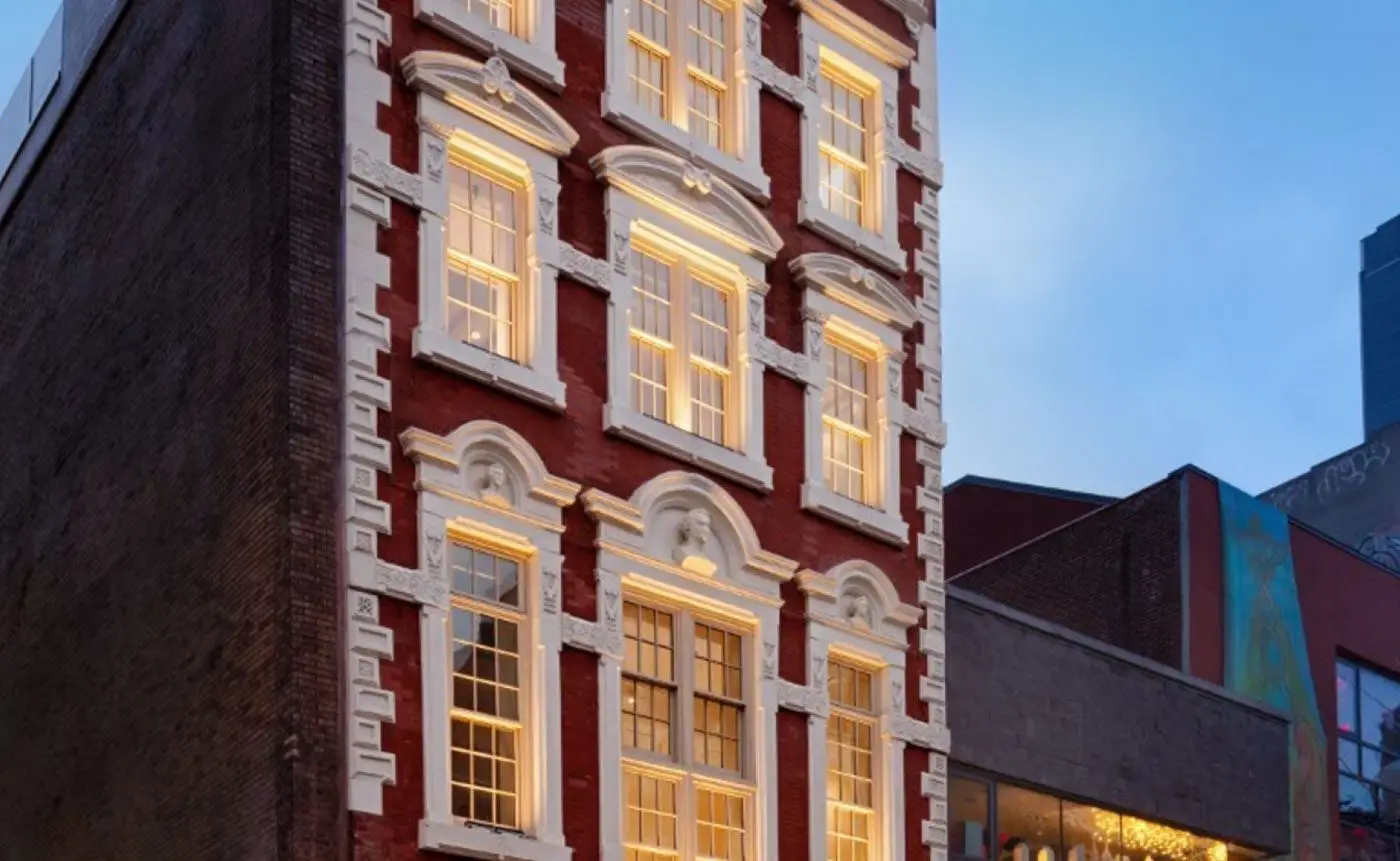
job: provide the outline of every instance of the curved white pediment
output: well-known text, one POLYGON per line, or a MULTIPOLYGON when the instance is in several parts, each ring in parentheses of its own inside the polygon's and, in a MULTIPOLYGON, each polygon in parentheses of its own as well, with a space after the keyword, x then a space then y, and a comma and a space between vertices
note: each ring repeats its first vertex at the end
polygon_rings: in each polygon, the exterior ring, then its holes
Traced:
POLYGON ((675 566, 702 577, 732 579, 741 572, 773 583, 791 579, 798 567, 796 562, 763 549, 750 520, 731 495, 711 479, 693 473, 673 471, 656 476, 637 489, 627 502, 592 488, 582 496, 588 512, 600 522, 603 539, 669 566, 675 566))
POLYGON ((732 246, 766 262, 772 261, 782 246, 782 239, 763 213, 739 191, 704 168, 681 157, 657 148, 637 145, 620 145, 603 150, 589 162, 600 180, 710 234, 732 246))
POLYGON ((552 108, 539 97, 511 79, 508 67, 498 56, 482 63, 447 52, 419 51, 409 55, 402 63, 407 84, 415 90, 429 93, 493 126, 542 150, 561 157, 569 154, 579 139, 577 132, 552 108))
POLYGON ((810 614, 857 632, 901 642, 908 628, 917 623, 921 615, 919 607, 902 602, 892 581, 880 568, 865 560, 851 560, 835 566, 825 573, 806 571, 799 576, 800 589, 808 596, 810 614))
POLYGON ((487 420, 478 420, 462 425, 445 438, 413 427, 400 437, 405 454, 418 465, 418 481, 463 499, 479 501, 493 508, 514 511, 528 515, 557 517, 557 509, 573 504, 581 489, 579 485, 550 474, 536 450, 518 433, 502 424, 487 420))
POLYGON ((815 288, 835 301, 842 303, 866 316, 904 331, 911 329, 918 319, 917 309, 897 286, 872 269, 838 254, 822 252, 803 254, 790 262, 789 267, 798 283, 815 288))

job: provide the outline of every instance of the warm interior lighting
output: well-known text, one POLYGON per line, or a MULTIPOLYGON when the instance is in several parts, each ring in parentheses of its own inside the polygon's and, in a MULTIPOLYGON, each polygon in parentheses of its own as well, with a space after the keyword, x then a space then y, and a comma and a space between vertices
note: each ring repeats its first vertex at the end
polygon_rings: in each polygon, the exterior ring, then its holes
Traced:
MULTIPOLYGON (((1094 814, 1094 829, 1110 846, 1118 834, 1121 819, 1121 840, 1123 849, 1136 854, 1146 854, 1158 858, 1188 859, 1192 857, 1197 839, 1190 833, 1134 817, 1096 810, 1094 814)), ((1220 861, 1212 848, 1212 861, 1220 861)))

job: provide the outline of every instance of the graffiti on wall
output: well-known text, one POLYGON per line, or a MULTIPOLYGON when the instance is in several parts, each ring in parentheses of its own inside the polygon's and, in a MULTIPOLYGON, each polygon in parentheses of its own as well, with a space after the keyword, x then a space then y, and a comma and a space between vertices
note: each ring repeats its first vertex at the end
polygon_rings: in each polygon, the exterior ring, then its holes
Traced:
POLYGON ((1318 465, 1305 474, 1264 493, 1260 496, 1289 515, 1364 555, 1376 563, 1400 572, 1400 423, 1369 442, 1318 465))
POLYGON ((1295 861, 1325 861, 1332 858, 1331 837, 1332 812, 1329 793, 1327 739, 1322 726, 1313 682, 1295 579, 1287 516, 1270 504, 1221 482, 1220 489, 1225 597, 1225 687, 1289 714, 1293 719, 1290 770, 1295 861))

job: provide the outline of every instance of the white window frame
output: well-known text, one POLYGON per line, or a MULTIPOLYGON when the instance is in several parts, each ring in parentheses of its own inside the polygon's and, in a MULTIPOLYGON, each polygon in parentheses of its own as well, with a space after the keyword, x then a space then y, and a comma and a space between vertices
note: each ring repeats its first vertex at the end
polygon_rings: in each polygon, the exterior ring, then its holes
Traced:
POLYGON ((922 614, 918 607, 902 603, 889 577, 869 562, 850 560, 824 573, 804 571, 797 580, 806 600, 807 647, 813 708, 809 712, 808 748, 810 861, 827 861, 826 736, 831 707, 827 687, 830 661, 834 658, 872 672, 875 727, 873 762, 875 826, 872 833, 871 861, 898 861, 904 857, 907 822, 905 816, 904 755, 911 719, 906 716, 907 693, 905 686, 908 630, 917 624, 922 614))
POLYGON ((421 575, 438 586, 424 590, 421 624, 422 708, 424 758, 424 816, 419 829, 419 847, 452 854, 499 857, 527 861, 569 861, 573 853, 564 840, 560 718, 558 704, 562 612, 561 603, 563 508, 573 503, 581 487, 549 474, 537 453, 520 435, 496 422, 470 421, 445 438, 414 428, 400 436, 405 454, 416 464, 421 575), (518 833, 464 822, 453 815, 451 793, 451 652, 450 546, 454 539, 519 561, 523 615, 519 642, 534 646, 521 649, 522 681, 518 811, 522 828, 518 833))
POLYGON ((760 0, 732 0, 727 23, 728 96, 724 113, 725 140, 720 148, 688 130, 688 77, 684 60, 688 52, 688 23, 694 13, 694 0, 670 0, 678 8, 671 11, 672 62, 668 63, 668 112, 673 119, 663 119, 642 108, 633 97, 628 69, 629 51, 629 22, 637 20, 639 0, 608 0, 606 84, 602 99, 603 114, 645 141, 691 156, 748 194, 766 202, 770 194, 770 179, 762 168, 759 111, 760 82, 754 71, 761 57, 760 41, 763 4, 760 0))
POLYGON ((414 332, 414 356, 551 409, 563 409, 566 389, 559 375, 557 357, 557 285, 559 254, 557 235, 558 159, 571 151, 578 138, 572 128, 540 99, 512 81, 504 64, 497 58, 482 64, 460 56, 418 51, 404 62, 409 84, 419 91, 421 180, 419 323, 414 332), (450 335, 447 328, 448 269, 446 228, 449 215, 449 163, 455 158, 483 164, 514 181, 520 188, 517 205, 519 280, 514 325, 517 356, 514 361, 467 344, 450 335))
POLYGON ((805 471, 801 502, 804 508, 870 535, 901 546, 909 542, 909 527, 900 509, 900 441, 909 410, 903 399, 904 336, 918 320, 916 309, 894 284, 862 265, 836 254, 818 252, 797 257, 789 264, 798 285, 803 288, 804 348, 814 369, 808 376, 805 398, 805 471), (872 357, 870 399, 867 409, 872 441, 867 476, 870 496, 865 504, 835 492, 826 485, 823 458, 823 402, 828 379, 823 359, 828 332, 855 344, 872 357))
POLYGON ((607 187, 605 198, 611 268, 602 287, 609 295, 608 336, 609 391, 604 413, 605 428, 620 436, 759 490, 772 489, 772 469, 764 456, 763 365, 752 354, 761 335, 766 268, 781 246, 781 240, 766 218, 733 187, 679 157, 651 147, 621 146, 605 150, 590 162, 607 187), (727 272, 734 291, 731 303, 731 403, 725 420, 732 423, 732 444, 720 445, 639 412, 631 402, 629 319, 634 306, 632 251, 634 236, 647 245, 660 243, 698 258, 709 271, 727 272))
MULTIPOLYGON (((587 512, 598 522, 597 565, 598 624, 601 628, 599 714, 621 715, 622 663, 622 603, 625 598, 656 606, 658 601, 695 608, 709 616, 729 620, 729 627, 750 632, 744 641, 746 667, 744 773, 753 790, 752 803, 746 810, 746 835, 752 859, 778 857, 777 774, 777 658, 782 584, 796 575, 797 563, 762 549, 752 525, 736 501, 713 480, 691 473, 674 471, 652 478, 625 501, 593 488, 582 495, 587 512), (705 512, 708 527, 702 535, 690 527, 696 512, 705 512)), ((600 720, 601 861, 623 861, 624 799, 621 720, 600 720)), ((685 827, 694 828, 692 815, 685 827)))
POLYGON ((900 245, 898 234, 897 181, 898 163, 892 152, 898 147, 898 91, 900 70, 908 68, 916 52, 833 0, 796 0, 802 11, 799 28, 802 51, 802 192, 799 204, 799 222, 828 240, 898 275, 908 269, 908 254, 900 245), (822 111, 818 83, 824 67, 833 67, 871 92, 867 106, 867 182, 861 224, 834 215, 820 201, 820 128, 822 111))
POLYGON ((557 55, 555 31, 556 13, 556 0, 515 0, 519 7, 516 11, 521 20, 516 33, 509 32, 469 13, 465 0, 414 0, 415 17, 420 21, 470 47, 489 55, 500 55, 512 68, 555 91, 563 90, 565 82, 565 66, 557 55))

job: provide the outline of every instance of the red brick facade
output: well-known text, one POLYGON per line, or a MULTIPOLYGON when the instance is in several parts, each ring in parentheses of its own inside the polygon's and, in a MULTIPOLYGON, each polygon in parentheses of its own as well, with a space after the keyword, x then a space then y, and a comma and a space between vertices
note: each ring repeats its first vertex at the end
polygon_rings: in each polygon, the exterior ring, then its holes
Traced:
MULTIPOLYGON (((420 320, 420 213, 399 195, 377 236, 377 250, 388 262, 389 284, 381 284, 374 311, 387 321, 388 348, 378 353, 377 372, 392 388, 392 406, 378 414, 378 438, 390 443, 392 462, 378 481, 377 499, 391 512, 390 530, 378 536, 378 559, 409 571, 421 568, 419 506, 414 464, 397 441, 410 428, 444 437, 474 419, 500 423, 522 435, 553 475, 625 500, 650 479, 672 470, 706 471, 605 432, 604 411, 608 395, 608 298, 561 269, 558 285, 558 375, 567 389, 567 407, 558 412, 414 357, 414 330, 420 320)), ((933 549, 921 548, 926 516, 915 489, 925 471, 915 435, 902 434, 897 455, 901 469, 900 510, 912 538, 899 548, 802 509, 804 387, 770 371, 763 380, 766 458, 773 470, 773 488, 762 492, 709 473, 737 502, 756 530, 763 549, 797 561, 804 570, 825 571, 846 560, 865 560, 886 573, 907 606, 927 599, 921 587, 933 549)), ((567 87, 558 94, 518 76, 516 82, 544 100, 579 134, 572 152, 559 160, 558 239, 589 257, 609 259, 603 186, 589 160, 611 145, 644 143, 600 114, 607 46, 605 0, 558 0, 556 14, 556 50, 566 69, 567 87)), ((398 598, 380 595, 378 623, 393 634, 393 658, 381 661, 380 684, 394 699, 394 717, 382 725, 382 752, 394 756, 392 782, 382 787, 383 812, 352 814, 353 856, 363 860, 441 857, 419 850, 419 824, 425 813, 424 701, 419 607, 398 598)), ((762 167, 772 180, 772 198, 761 209, 783 240, 782 251, 766 270, 769 287, 761 334, 798 355, 804 351, 801 292, 787 263, 807 251, 847 252, 798 224, 802 132, 797 109, 765 90, 761 97, 762 167)), ((564 837, 576 861, 600 858, 599 730, 614 715, 600 714, 598 658, 566 645, 560 657, 559 707, 563 734, 562 779, 564 837)), ((392 27, 386 44, 379 45, 378 68, 393 79, 389 103, 379 105, 377 128, 388 135, 391 167, 412 176, 421 172, 418 95, 405 80, 401 63, 416 51, 440 51, 485 62, 488 56, 416 20, 414 0, 378 0, 392 27)), ((779 855, 787 861, 813 858, 808 838, 808 744, 807 717, 785 709, 777 717, 779 855)), ((577 502, 563 509, 561 612, 585 620, 597 621, 598 525, 577 502)), ((929 749, 911 745, 905 751, 905 855, 912 861, 929 861, 928 807, 929 749)), ((783 584, 777 667, 780 679, 807 686, 805 597, 794 580, 783 584)), ((781 71, 798 74, 798 8, 785 2, 769 2, 761 18, 763 54, 781 71)), ((913 220, 926 189, 919 177, 901 169, 897 186, 900 243, 911 254, 926 246, 924 232, 913 220)), ((918 695, 927 674, 921 622, 908 629, 907 717, 928 722, 929 704, 918 695)), ((915 51, 919 48, 901 14, 881 0, 849 0, 845 7, 915 51)), ((901 399, 914 409, 925 378, 917 358, 926 339, 920 324, 906 335, 901 399)), ((919 147, 915 118, 920 94, 905 69, 898 94, 900 132, 908 147, 919 147)), ((912 267, 900 283, 911 304, 925 301, 925 278, 912 267)))

